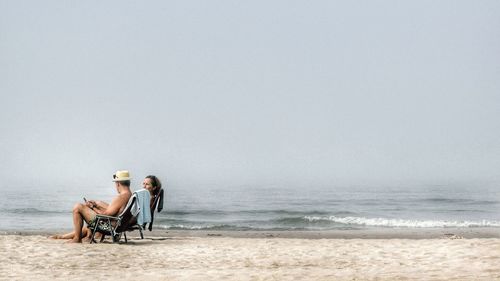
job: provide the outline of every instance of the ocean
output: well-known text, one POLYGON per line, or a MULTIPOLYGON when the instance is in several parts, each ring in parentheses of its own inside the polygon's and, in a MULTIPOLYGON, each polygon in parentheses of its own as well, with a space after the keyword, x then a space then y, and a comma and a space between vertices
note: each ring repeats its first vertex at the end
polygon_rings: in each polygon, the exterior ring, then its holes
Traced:
MULTIPOLYGON (((300 188, 269 186, 228 186, 220 187, 165 187, 166 199, 163 211, 155 215, 155 229, 196 230, 337 230, 342 229, 351 230, 371 228, 466 228, 483 227, 500 228, 500 189, 495 186, 437 185, 359 187, 355 186, 325 187, 304 187, 300 188)), ((28 231, 42 231, 70 230, 72 226, 71 209, 76 202, 83 202, 83 198, 110 201, 115 191, 111 183, 109 186, 96 188, 32 187, 24 187, 4 189, 0 198, 0 231, 6 233, 28 231)))

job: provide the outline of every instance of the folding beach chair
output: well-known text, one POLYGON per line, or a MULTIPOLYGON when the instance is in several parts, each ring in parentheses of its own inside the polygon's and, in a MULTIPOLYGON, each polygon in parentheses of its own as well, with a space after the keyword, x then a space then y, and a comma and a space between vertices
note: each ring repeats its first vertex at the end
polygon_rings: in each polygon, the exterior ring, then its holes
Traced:
MULTIPOLYGON (((152 232, 152 228, 154 220, 154 213, 157 208, 158 212, 160 212, 163 208, 163 199, 164 193, 163 189, 160 189, 158 193, 153 197, 153 201, 150 205, 151 218, 151 222, 149 222, 148 230, 152 232)), ((137 223, 137 219, 134 219, 129 225, 129 227, 125 230, 128 232, 138 230, 140 231, 141 240, 142 239, 144 238, 142 230, 145 230, 146 228, 147 223, 144 223, 142 226, 137 223)))
MULTIPOLYGON (((96 222, 92 230, 92 234, 91 238, 90 243, 96 242, 94 239, 96 232, 98 232, 102 234, 100 241, 101 243, 107 234, 112 237, 113 243, 119 242, 123 233, 125 239, 125 243, 127 243, 126 230, 135 222, 140 209, 137 203, 137 195, 135 192, 130 198, 125 208, 122 213, 117 216, 109 216, 100 214, 96 215, 96 222)), ((139 228, 142 238, 142 229, 140 226, 139 228)))
MULTIPOLYGON (((156 208, 158 213, 162 211, 163 207, 163 204, 164 192, 163 188, 160 188, 159 192, 157 193, 153 199, 153 203, 151 206, 151 222, 149 223, 148 230, 152 232, 152 228, 154 220, 154 212, 156 208)), ((145 225, 144 223, 143 228, 146 229, 146 224, 145 225)))

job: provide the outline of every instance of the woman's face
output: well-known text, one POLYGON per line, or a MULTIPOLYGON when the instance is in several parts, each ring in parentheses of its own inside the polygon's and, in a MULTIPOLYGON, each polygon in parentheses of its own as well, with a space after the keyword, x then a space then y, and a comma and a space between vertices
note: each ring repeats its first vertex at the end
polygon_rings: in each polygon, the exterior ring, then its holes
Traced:
POLYGON ((153 184, 151 179, 147 178, 145 178, 143 182, 143 188, 146 189, 152 194, 154 190, 153 184))

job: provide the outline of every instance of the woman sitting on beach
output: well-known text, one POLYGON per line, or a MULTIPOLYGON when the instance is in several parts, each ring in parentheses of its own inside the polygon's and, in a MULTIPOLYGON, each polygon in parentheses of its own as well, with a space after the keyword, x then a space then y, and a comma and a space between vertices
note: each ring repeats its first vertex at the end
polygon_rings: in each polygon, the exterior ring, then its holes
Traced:
MULTIPOLYGON (((149 175, 144 178, 143 184, 143 188, 149 191, 150 195, 150 200, 151 220, 148 227, 149 231, 152 231, 152 229, 154 218, 154 213, 156 208, 158 212, 161 212, 163 208, 164 193, 161 182, 158 177, 153 175, 149 175)), ((146 229, 146 224, 144 224, 142 228, 146 229)))
POLYGON ((146 176, 143 182, 143 188, 149 191, 150 193, 150 205, 151 209, 153 208, 154 200, 155 196, 160 192, 162 185, 160 179, 153 175, 149 175, 147 176, 146 176))

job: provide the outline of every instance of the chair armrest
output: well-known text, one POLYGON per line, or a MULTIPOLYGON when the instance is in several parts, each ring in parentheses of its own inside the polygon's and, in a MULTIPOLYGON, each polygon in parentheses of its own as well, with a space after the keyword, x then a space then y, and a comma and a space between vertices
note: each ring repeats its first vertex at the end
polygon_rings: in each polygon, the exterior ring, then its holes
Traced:
POLYGON ((119 217, 110 216, 106 215, 97 214, 96 217, 97 218, 105 218, 110 219, 119 220, 119 217))

